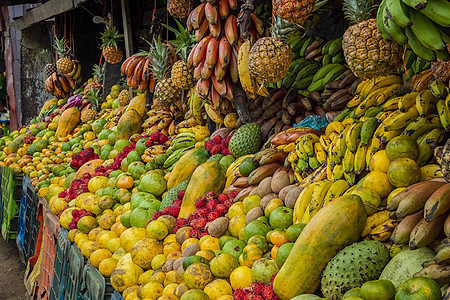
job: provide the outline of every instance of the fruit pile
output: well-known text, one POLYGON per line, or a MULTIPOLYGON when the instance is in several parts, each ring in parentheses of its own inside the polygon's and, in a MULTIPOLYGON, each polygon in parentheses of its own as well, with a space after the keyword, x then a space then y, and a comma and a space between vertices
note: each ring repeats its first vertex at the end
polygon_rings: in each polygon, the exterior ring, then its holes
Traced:
MULTIPOLYGON (((314 36, 314 29, 327 10, 340 9, 340 4, 311 1, 273 0, 256 6, 231 0, 207 1, 194 8, 188 0, 168 1, 167 10, 173 16, 187 19, 167 28, 173 40, 153 37, 148 49, 125 59, 121 66, 124 85, 114 85, 108 95, 102 95, 102 65, 94 68, 95 75, 81 86, 77 82, 81 65, 71 57, 63 39, 57 40, 58 60, 55 66, 45 66, 49 73, 44 87, 57 98, 46 101, 38 117, 30 124, 0 139, 0 166, 28 175, 39 196, 47 201, 51 212, 59 218, 60 226, 68 231, 68 238, 126 300, 147 299, 169 300, 212 299, 406 299, 413 298, 448 299, 450 288, 440 286, 449 283, 450 193, 450 100, 448 38, 449 24, 442 17, 449 7, 448 1, 428 0, 426 7, 410 0, 344 0, 342 10, 352 25, 329 40, 314 36), (153 99, 148 111, 146 99, 153 99)), ((109 63, 120 63, 120 35, 114 27, 107 27, 101 38, 103 54, 109 63)))

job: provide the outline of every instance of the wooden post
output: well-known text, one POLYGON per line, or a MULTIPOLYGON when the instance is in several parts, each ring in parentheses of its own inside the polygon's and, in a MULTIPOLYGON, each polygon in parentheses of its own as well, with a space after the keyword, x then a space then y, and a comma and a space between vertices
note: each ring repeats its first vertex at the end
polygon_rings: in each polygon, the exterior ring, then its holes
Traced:
POLYGON ((122 22, 123 20, 124 37, 125 51, 126 57, 130 56, 133 49, 132 33, 131 26, 130 14, 129 5, 129 1, 127 0, 121 0, 122 22))

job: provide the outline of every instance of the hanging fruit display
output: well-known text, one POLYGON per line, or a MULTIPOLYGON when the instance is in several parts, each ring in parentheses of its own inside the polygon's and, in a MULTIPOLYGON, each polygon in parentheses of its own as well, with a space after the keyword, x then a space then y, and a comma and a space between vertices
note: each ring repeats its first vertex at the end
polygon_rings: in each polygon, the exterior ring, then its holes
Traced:
POLYGON ((123 35, 119 34, 114 26, 108 25, 104 32, 102 33, 101 38, 101 44, 102 54, 106 61, 111 64, 116 64, 122 61, 123 51, 118 47, 118 43, 123 36, 123 35))

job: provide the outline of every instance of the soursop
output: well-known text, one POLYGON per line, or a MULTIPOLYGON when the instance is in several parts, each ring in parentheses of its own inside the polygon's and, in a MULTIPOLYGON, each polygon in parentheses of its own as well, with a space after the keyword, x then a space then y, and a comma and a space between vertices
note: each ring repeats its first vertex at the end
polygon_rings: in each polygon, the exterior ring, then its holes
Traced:
POLYGON ((173 201, 177 200, 177 195, 179 191, 185 191, 189 183, 189 180, 186 180, 173 187, 164 195, 160 205, 160 210, 162 210, 167 207, 172 205, 173 201))
POLYGON ((390 258, 389 251, 384 244, 376 240, 371 240, 352 244, 339 252, 327 265, 323 273, 321 284, 322 293, 329 299, 341 299, 346 292, 351 289, 356 287, 360 287, 364 282, 372 280, 378 279, 383 270, 390 258))
POLYGON ((236 131, 230 139, 228 147, 230 152, 233 156, 237 158, 248 154, 252 154, 257 152, 260 148, 261 137, 261 130, 259 125, 255 123, 248 123, 243 125, 238 129, 236 131))

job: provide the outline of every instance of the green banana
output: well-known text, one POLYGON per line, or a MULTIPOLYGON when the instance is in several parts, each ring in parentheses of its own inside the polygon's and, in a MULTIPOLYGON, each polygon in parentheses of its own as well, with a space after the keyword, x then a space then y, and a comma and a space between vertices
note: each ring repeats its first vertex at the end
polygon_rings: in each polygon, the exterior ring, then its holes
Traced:
POLYGON ((396 42, 400 44, 404 44, 407 42, 407 38, 403 31, 405 30, 389 18, 389 11, 385 8, 382 15, 383 21, 384 29, 386 33, 390 38, 391 40, 396 42))
POLYGON ((329 41, 322 46, 322 53, 323 55, 328 54, 329 50, 329 48, 331 44, 334 41, 332 40, 329 41))
POLYGON ((306 56, 305 55, 307 47, 311 44, 312 40, 312 37, 308 37, 304 43, 303 44, 299 52, 300 56, 302 57, 306 56))
MULTIPOLYGON (((423 134, 428 131, 432 130, 432 129, 441 127, 439 116, 435 115, 437 114, 433 114, 427 116, 423 118, 422 117, 418 117, 407 125, 402 133, 402 135, 406 135, 411 137, 416 140, 417 139, 423 134)), ((439 108, 439 103, 438 101, 437 108, 439 108)))
POLYGON ((308 87, 311 83, 314 75, 313 74, 299 80, 297 80, 292 84, 292 88, 294 88, 302 90, 308 87))
POLYGON ((325 54, 322 59, 322 65, 324 66, 329 64, 332 63, 332 56, 329 54, 325 54))
POLYGON ((163 165, 163 166, 166 170, 168 168, 177 162, 179 158, 179 156, 182 150, 185 150, 183 149, 177 149, 179 150, 175 150, 165 161, 163 165))
POLYGON ((292 52, 296 52, 300 50, 303 45, 303 43, 307 40, 299 36, 294 39, 293 40, 289 45, 291 48, 292 52))
POLYGON ((427 17, 420 12, 414 9, 409 9, 412 23, 411 29, 422 44, 426 47, 433 50, 438 51, 442 50, 446 46, 442 38, 439 30, 435 24, 427 17))
POLYGON ((343 65, 339 64, 338 65, 330 71, 323 79, 322 84, 324 86, 333 81, 339 76, 347 70, 347 67, 343 65))
POLYGON ((377 27, 384 40, 390 40, 390 38, 386 32, 384 26, 383 12, 385 9, 386 8, 385 3, 386 0, 383 0, 380 4, 378 8, 376 22, 377 20, 377 27))
POLYGON ((430 49, 424 46, 418 38, 411 28, 405 28, 405 33, 408 39, 408 44, 417 56, 418 56, 423 59, 428 61, 432 61, 435 57, 435 53, 430 49))
POLYGON ((401 1, 403 0, 386 0, 385 4, 388 14, 392 19, 395 23, 404 28, 410 27, 412 24, 409 14, 408 7, 401 1))
POLYGON ((376 117, 370 117, 362 124, 360 134, 361 144, 364 145, 368 145, 370 141, 370 140, 373 136, 373 134, 379 125, 378 121, 376 117))
POLYGON ((382 112, 382 111, 381 107, 377 106, 375 107, 369 107, 369 109, 365 112, 364 116, 371 118, 369 117, 375 117, 378 113, 382 112))
POLYGON ((333 56, 339 52, 341 49, 342 51, 342 37, 339 37, 331 43, 328 50, 328 55, 329 53, 332 57, 333 56))
POLYGON ((320 69, 320 65, 317 63, 311 63, 303 68, 298 74, 295 81, 299 81, 304 78, 308 77, 308 76, 316 74, 316 72, 320 69))
POLYGON ((314 79, 313 77, 313 82, 314 82, 325 77, 330 71, 339 66, 341 66, 341 64, 327 64, 320 68, 315 74, 314 79))
POLYGON ((334 63, 343 63, 345 62, 345 58, 342 51, 340 52, 339 52, 332 57, 331 62, 334 63))
POLYGON ((450 27, 450 3, 446 0, 428 0, 426 6, 422 9, 420 10, 422 14, 423 14, 431 20, 440 25, 446 27, 450 27))

